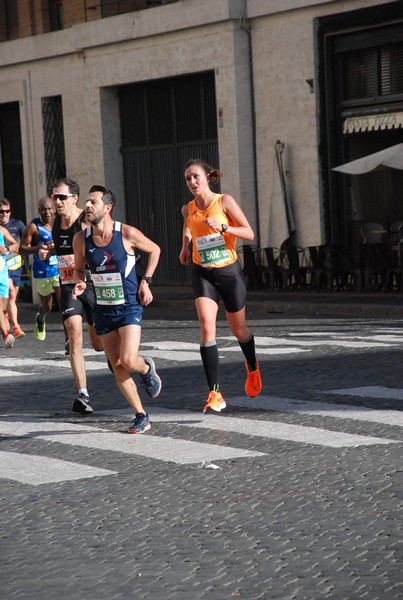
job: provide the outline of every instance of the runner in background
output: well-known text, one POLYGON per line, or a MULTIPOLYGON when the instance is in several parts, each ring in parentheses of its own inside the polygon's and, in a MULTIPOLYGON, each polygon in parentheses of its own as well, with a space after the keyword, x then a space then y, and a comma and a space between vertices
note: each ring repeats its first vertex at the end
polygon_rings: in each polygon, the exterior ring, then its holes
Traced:
POLYGON ((38 253, 41 248, 52 250, 54 246, 52 235, 52 227, 55 214, 55 208, 52 199, 48 197, 44 197, 39 200, 38 207, 39 217, 36 217, 28 224, 23 233, 20 244, 20 253, 24 255, 33 255, 32 274, 33 272, 33 285, 39 296, 39 311, 35 317, 35 336, 39 341, 44 341, 46 337, 46 317, 53 307, 53 294, 55 294, 59 307, 61 305, 60 282, 59 278, 57 256, 52 254, 47 260, 40 260, 38 253))
POLYGON ((0 327, 5 349, 9 349, 13 347, 14 343, 14 337, 9 330, 9 324, 7 321, 4 310, 6 309, 9 295, 9 281, 8 269, 6 261, 7 254, 18 250, 19 245, 10 234, 6 228, 0 225, 0 327))
POLYGON ((84 211, 77 206, 79 199, 79 184, 70 178, 64 178, 57 181, 53 187, 52 199, 55 205, 56 213, 52 229, 54 248, 40 248, 38 254, 40 259, 45 260, 55 253, 57 257, 61 288, 61 308, 62 316, 68 335, 71 368, 78 392, 72 403, 72 411, 82 414, 89 414, 93 413, 87 386, 87 378, 85 361, 83 353, 83 318, 87 319, 88 332, 92 347, 97 351, 103 351, 102 344, 95 332, 92 320, 92 308, 95 303, 95 295, 93 285, 89 280, 86 291, 79 298, 73 299, 72 294, 74 287, 74 262, 73 239, 74 235, 86 227, 84 211))
MULTIPOLYGON (((6 317, 9 321, 13 329, 14 338, 17 339, 25 336, 24 332, 20 326, 18 320, 18 312, 17 301, 22 272, 22 258, 17 248, 15 252, 11 253, 7 260, 7 264, 10 282, 9 283, 9 296, 5 312, 6 317)), ((6 228, 14 239, 19 243, 26 225, 21 220, 11 217, 11 213, 12 207, 10 201, 4 197, 0 199, 0 225, 6 228)))

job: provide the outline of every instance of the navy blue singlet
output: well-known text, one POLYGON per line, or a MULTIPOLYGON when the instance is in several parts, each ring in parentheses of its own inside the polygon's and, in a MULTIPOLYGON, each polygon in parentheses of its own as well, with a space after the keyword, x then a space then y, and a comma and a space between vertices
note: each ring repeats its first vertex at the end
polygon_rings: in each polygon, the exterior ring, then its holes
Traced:
POLYGON ((124 246, 122 236, 122 226, 121 222, 115 222, 112 239, 107 246, 100 247, 96 246, 93 240, 91 227, 87 227, 85 235, 85 255, 87 264, 91 272, 91 278, 95 288, 96 298, 96 304, 93 308, 94 325, 97 332, 100 335, 123 326, 131 324, 141 325, 143 308, 139 303, 137 294, 138 290, 138 281, 135 266, 136 259, 135 254, 128 253, 124 246))

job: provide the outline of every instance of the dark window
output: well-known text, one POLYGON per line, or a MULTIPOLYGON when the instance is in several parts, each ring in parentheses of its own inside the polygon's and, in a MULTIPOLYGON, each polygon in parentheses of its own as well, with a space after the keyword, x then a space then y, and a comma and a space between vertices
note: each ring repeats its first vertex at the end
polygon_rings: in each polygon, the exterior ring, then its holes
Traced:
POLYGON ((49 13, 50 31, 56 31, 64 29, 63 8, 63 4, 62 0, 49 0, 49 13))
POLYGON ((381 82, 380 80, 381 90, 381 94, 384 96, 390 94, 399 94, 403 93, 403 44, 393 44, 380 48, 380 64, 381 82))
POLYGON ((361 99, 365 102, 372 101, 384 102, 387 98, 403 92, 403 43, 393 43, 375 47, 354 50, 341 54, 341 70, 343 79, 342 102, 356 101, 361 99))
POLYGON ((5 0, 6 28, 7 26, 7 39, 10 40, 19 38, 18 8, 17 2, 14 0, 5 0))
POLYGON ((130 12, 147 8, 147 4, 146 0, 101 0, 101 10, 102 18, 109 17, 130 12))

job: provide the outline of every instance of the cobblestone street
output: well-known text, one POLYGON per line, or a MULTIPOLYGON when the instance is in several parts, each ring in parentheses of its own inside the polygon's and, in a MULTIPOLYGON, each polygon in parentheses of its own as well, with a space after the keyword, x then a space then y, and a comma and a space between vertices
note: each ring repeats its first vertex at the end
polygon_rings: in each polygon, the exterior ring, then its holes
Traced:
POLYGON ((2 556, 0 583, 4 599, 74 598, 101 599, 138 598, 162 600, 225 599, 397 599, 403 597, 402 558, 402 478, 403 376, 400 366, 403 344, 401 321, 394 316, 376 317, 250 313, 250 323, 254 331, 264 382, 263 395, 253 400, 244 396, 244 370, 241 352, 221 319, 217 337, 220 350, 222 391, 229 407, 221 414, 203 415, 201 409, 207 392, 198 351, 198 325, 192 310, 181 307, 181 322, 177 311, 157 306, 148 312, 144 322, 142 351, 154 358, 163 381, 163 392, 154 402, 146 401, 153 429, 141 437, 124 434, 131 413, 115 385, 104 358, 86 347, 89 388, 95 413, 86 419, 69 412, 75 390, 67 359, 63 352, 63 332, 57 315, 51 314, 45 343, 37 342, 33 335, 33 306, 26 309, 23 322, 27 335, 9 351, 0 350, 1 388, 0 451, 2 556))

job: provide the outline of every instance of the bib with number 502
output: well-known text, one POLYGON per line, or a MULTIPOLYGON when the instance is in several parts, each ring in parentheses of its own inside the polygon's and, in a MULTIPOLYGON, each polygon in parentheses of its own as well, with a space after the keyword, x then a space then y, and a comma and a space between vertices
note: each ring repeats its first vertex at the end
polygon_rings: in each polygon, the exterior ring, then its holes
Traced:
POLYGON ((213 234, 197 238, 196 240, 196 244, 202 267, 213 267, 213 266, 228 262, 229 258, 223 234, 213 234))

